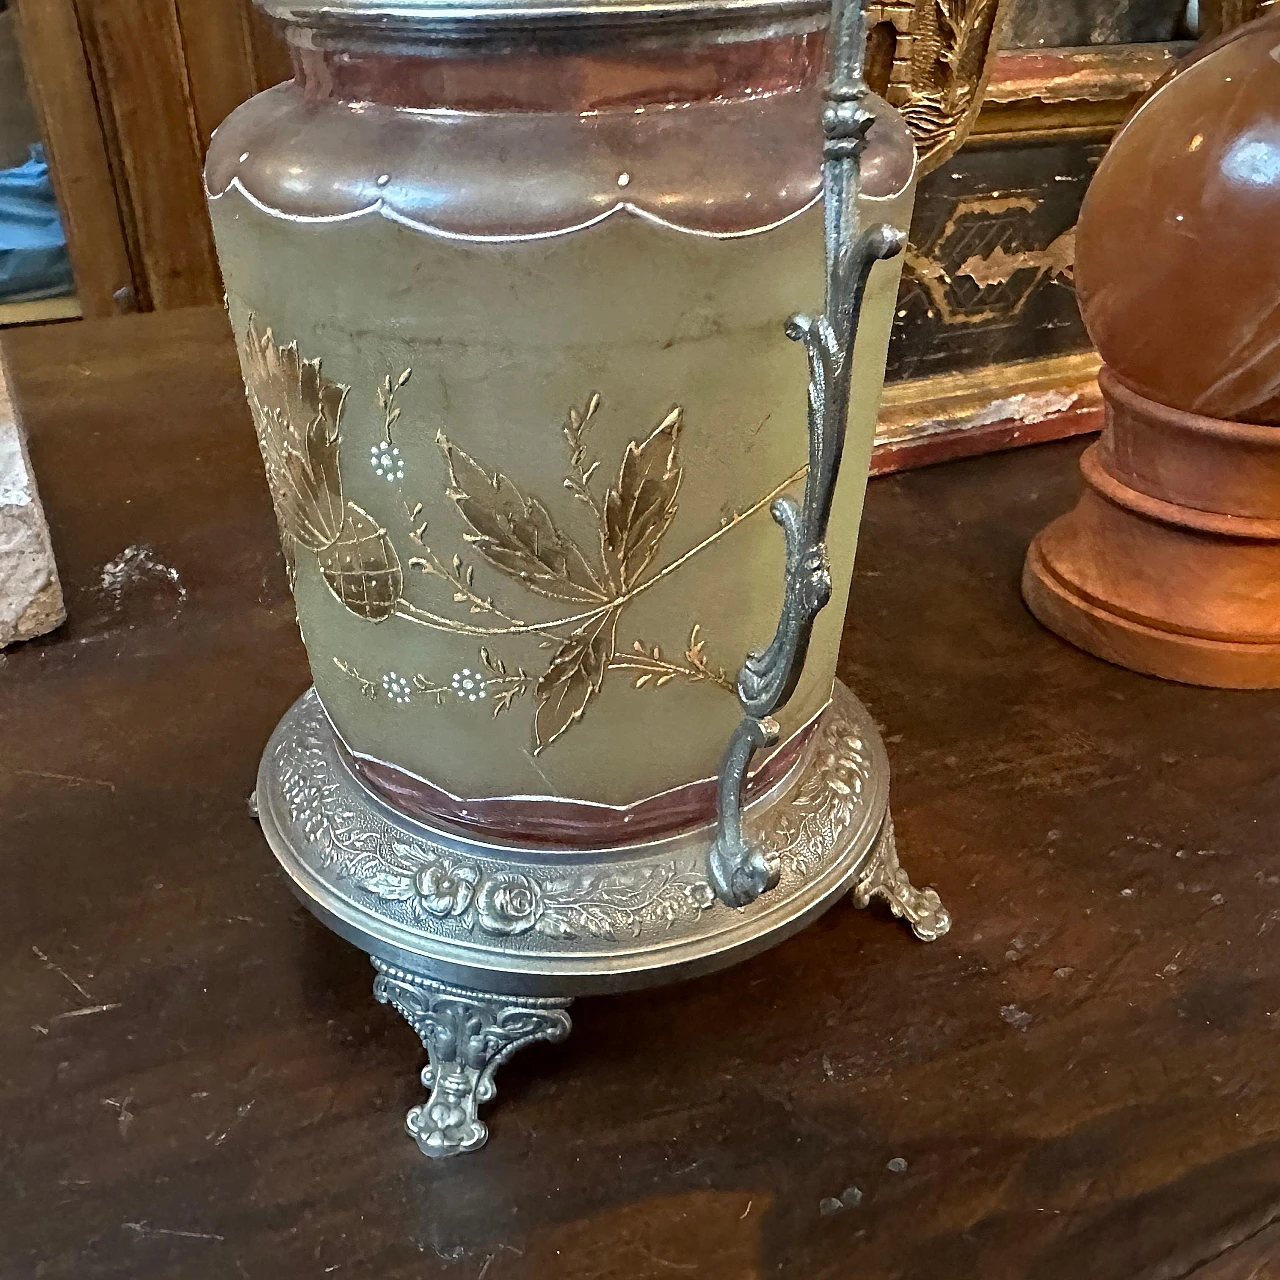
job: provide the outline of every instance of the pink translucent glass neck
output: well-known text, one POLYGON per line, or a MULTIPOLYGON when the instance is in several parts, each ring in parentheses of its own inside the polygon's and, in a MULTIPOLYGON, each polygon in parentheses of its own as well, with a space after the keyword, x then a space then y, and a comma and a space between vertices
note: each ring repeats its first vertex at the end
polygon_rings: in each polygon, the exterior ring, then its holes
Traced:
POLYGON ((296 77, 307 99, 374 103, 401 108, 441 108, 482 111, 614 111, 646 106, 746 99, 814 85, 822 76, 825 63, 825 31, 809 31, 722 43, 708 41, 630 48, 621 40, 590 49, 508 50, 499 53, 451 52, 439 57, 426 53, 294 46, 296 77))

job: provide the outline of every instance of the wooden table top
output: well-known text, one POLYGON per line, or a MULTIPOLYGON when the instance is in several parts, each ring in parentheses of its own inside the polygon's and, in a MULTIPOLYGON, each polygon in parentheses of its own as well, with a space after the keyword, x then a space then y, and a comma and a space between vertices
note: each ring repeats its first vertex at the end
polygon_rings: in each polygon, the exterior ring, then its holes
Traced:
POLYGON ((901 848, 916 881, 936 884, 957 921, 951 936, 925 947, 884 914, 839 906, 797 938, 733 971, 667 990, 577 1002, 569 1041, 524 1052, 501 1072, 487 1149, 445 1164, 427 1163, 401 1129, 423 1055, 410 1027, 371 999, 369 962, 296 905, 246 808, 259 754, 275 721, 308 681, 233 354, 221 313, 190 311, 17 332, 4 339, 62 569, 70 620, 60 632, 0 657, 0 1277, 13 1278, 445 1277, 451 1280, 750 1278, 1201 1280, 1280 1276, 1280 694, 1201 691, 1134 676, 1073 651, 1035 624, 1017 597, 1020 562, 1030 535, 1074 497, 1076 444, 1054 445, 874 481, 840 672, 886 726, 901 848))

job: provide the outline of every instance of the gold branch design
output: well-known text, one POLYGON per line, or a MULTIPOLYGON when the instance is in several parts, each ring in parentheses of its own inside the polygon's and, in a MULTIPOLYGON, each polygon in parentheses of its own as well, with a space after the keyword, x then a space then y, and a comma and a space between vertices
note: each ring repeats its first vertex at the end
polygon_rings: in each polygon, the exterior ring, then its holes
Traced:
MULTIPOLYGON (((494 627, 485 627, 459 622, 420 608, 403 598, 397 602, 397 617, 432 629, 477 636, 500 636, 545 633, 564 626, 589 621, 607 610, 608 605, 546 622, 494 627)), ((627 603, 659 584, 693 558, 731 532, 742 522, 771 505, 774 500, 807 476, 807 464, 798 469, 756 501, 731 516, 714 532, 701 540, 676 559, 619 597, 617 603, 627 603)))
POLYGON ((358 685, 362 696, 376 701, 383 692, 394 702, 403 705, 412 702, 416 695, 422 695, 442 707, 450 694, 463 702, 490 704, 494 719, 510 708, 514 699, 528 692, 535 678, 521 667, 510 673, 502 660, 483 647, 479 651, 480 666, 475 671, 465 667, 456 672, 446 681, 434 680, 419 672, 407 678, 392 671, 383 675, 381 685, 365 677, 351 664, 337 657, 333 657, 334 666, 358 685))
MULTIPOLYGON (((632 439, 625 448, 614 481, 599 495, 592 485, 601 463, 590 456, 586 434, 602 405, 599 392, 590 394, 582 410, 570 409, 562 430, 570 454, 564 488, 592 512, 596 547, 587 552, 559 524, 543 502, 500 471, 489 469, 440 431, 436 439, 449 472, 448 495, 463 523, 463 540, 487 566, 532 593, 570 607, 571 611, 547 622, 526 622, 475 587, 475 568, 456 554, 448 564, 425 540, 426 524, 414 528, 409 536, 423 549, 408 565, 445 583, 454 604, 465 605, 471 615, 492 619, 492 624, 450 617, 400 599, 396 615, 413 623, 456 634, 484 637, 527 635, 554 649, 545 670, 529 689, 527 680, 503 704, 530 690, 535 704, 533 729, 535 755, 546 749, 583 718, 611 669, 636 673, 635 687, 663 687, 677 677, 734 691, 729 675, 705 660, 705 641, 695 624, 682 663, 667 660, 659 650, 635 642, 631 651, 617 649, 618 624, 626 607, 768 503, 805 474, 805 467, 665 566, 646 576, 677 513, 683 471, 678 457, 684 410, 675 405, 646 436, 632 439)), ((421 512, 421 504, 406 511, 412 524, 421 512)), ((428 682, 421 691, 436 693, 442 687, 428 682)))
POLYGON ((724 668, 710 665, 705 653, 705 639, 701 634, 701 626, 695 622, 685 651, 683 665, 665 658, 659 646, 648 647, 639 640, 634 641, 630 652, 615 653, 609 664, 609 670, 625 670, 638 673, 632 686, 638 690, 651 684, 654 689, 661 688, 678 677, 694 683, 707 682, 736 694, 736 685, 724 668))
MULTIPOLYGON (((603 404, 598 391, 567 414, 562 430, 570 454, 564 488, 591 513, 595 544, 587 551, 561 527, 546 504, 501 472, 487 468, 440 431, 436 439, 450 476, 446 493, 462 523, 462 541, 488 569, 561 607, 559 617, 531 622, 476 584, 476 566, 456 553, 446 559, 428 544, 421 503, 404 507, 416 553, 406 565, 442 584, 466 618, 406 600, 400 554, 373 514, 345 498, 339 461, 342 416, 350 388, 323 376, 320 360, 303 360, 295 341, 283 346, 251 316, 239 346, 243 372, 292 580, 298 547, 313 553, 330 592, 348 611, 374 623, 393 617, 428 629, 481 639, 526 636, 551 653, 540 676, 518 667, 513 673, 483 646, 478 670, 454 672, 448 681, 388 671, 373 681, 340 657, 331 660, 370 699, 405 704, 420 696, 442 704, 450 695, 491 705, 496 717, 526 694, 532 696, 534 752, 543 751, 584 717, 611 670, 630 673, 635 688, 662 688, 676 679, 734 690, 726 671, 708 662, 700 626, 694 625, 681 662, 639 641, 619 651, 618 626, 628 606, 770 503, 807 473, 804 467, 655 572, 652 567, 675 518, 683 475, 679 454, 684 409, 674 405, 651 431, 628 441, 611 481, 599 485, 600 460, 592 458, 587 435, 603 404)), ((403 463, 391 440, 403 413, 396 397, 413 376, 408 367, 397 376, 385 375, 377 389, 383 439, 372 451, 375 473, 396 483, 403 478, 403 463)))
POLYGON ((412 373, 412 367, 406 367, 394 382, 390 374, 386 374, 377 391, 378 403, 384 414, 383 438, 388 445, 393 443, 392 432, 401 415, 401 409, 396 403, 396 393, 409 383, 412 373))
POLYGON ((370 700, 375 700, 378 696, 378 689, 376 684, 362 676, 355 667, 335 656, 333 660, 335 667, 357 683, 362 695, 370 700))
POLYGON ((423 548, 423 555, 410 558, 407 565, 427 575, 438 577, 448 584, 454 603, 469 605, 470 614, 485 614, 492 615, 513 628, 526 628, 529 624, 505 611, 494 603, 492 596, 481 596, 474 588, 474 566, 464 564, 460 556, 455 555, 450 565, 445 565, 429 546, 421 542, 420 531, 415 530, 410 536, 415 538, 423 548))

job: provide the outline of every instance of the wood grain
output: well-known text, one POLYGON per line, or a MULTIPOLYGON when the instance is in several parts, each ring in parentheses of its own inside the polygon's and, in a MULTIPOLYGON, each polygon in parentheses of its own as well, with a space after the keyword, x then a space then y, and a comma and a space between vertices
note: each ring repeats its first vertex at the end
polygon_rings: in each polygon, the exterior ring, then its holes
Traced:
POLYGON ((257 90, 254 61, 253 34, 247 4, 239 0, 175 0, 180 46, 185 64, 201 160, 213 131, 227 115, 257 90))
POLYGON ((181 44, 202 160, 213 130, 240 104, 256 93, 292 77, 292 70, 284 40, 274 24, 249 0, 175 0, 181 44))
POLYGON ((205 205, 201 176, 203 151, 190 88, 175 0, 78 0, 81 26, 100 101, 109 105, 109 129, 132 219, 140 277, 140 306, 160 309, 215 303, 222 293, 205 205))
POLYGON ((1203 37, 1213 38, 1268 11, 1272 7, 1260 0, 1200 0, 1201 32, 1203 37))
POLYGON ((277 24, 268 18, 249 0, 239 0, 248 17, 256 88, 260 92, 292 78, 293 72, 284 38, 277 24))
POLYGON ((113 315, 119 310, 116 296, 122 289, 134 293, 136 285, 124 218, 118 199, 103 122, 73 0, 18 0, 19 37, 30 93, 37 110, 71 258, 78 300, 83 314, 92 318, 113 315))

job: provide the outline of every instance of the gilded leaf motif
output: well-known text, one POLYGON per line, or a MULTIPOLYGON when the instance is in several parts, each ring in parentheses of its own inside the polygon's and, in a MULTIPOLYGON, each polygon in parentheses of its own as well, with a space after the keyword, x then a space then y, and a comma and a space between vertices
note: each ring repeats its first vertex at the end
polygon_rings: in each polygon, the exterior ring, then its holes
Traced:
POLYGON ((339 423, 348 388, 323 377, 320 360, 302 360, 295 341, 282 348, 276 344, 270 329, 260 332, 251 318, 242 348, 242 362, 250 405, 282 534, 315 551, 337 538, 344 518, 338 461, 339 423))
POLYGON ((572 633, 555 653, 545 674, 538 680, 535 690, 536 711, 534 728, 536 752, 542 751, 582 718, 588 706, 599 692, 614 652, 619 611, 616 607, 585 623, 572 633))
POLYGON ((382 621, 393 614, 404 584, 399 556, 385 532, 368 513, 352 502, 348 502, 341 532, 335 540, 317 553, 321 571, 329 588, 348 610, 369 621, 382 621))
MULTIPOLYGON (((546 749, 583 718, 610 670, 628 671, 636 688, 662 688, 677 679, 713 684, 735 693, 728 674, 710 664, 696 623, 682 662, 665 658, 660 647, 636 644, 626 653, 617 652, 618 620, 633 599, 772 500, 804 474, 799 471, 752 506, 723 522, 719 529, 661 571, 646 577, 676 516, 683 471, 678 458, 684 411, 677 405, 646 435, 626 442, 614 483, 601 492, 591 481, 601 463, 590 456, 586 431, 602 406, 600 393, 592 392, 581 409, 570 408, 562 431, 569 447, 569 471, 562 486, 591 513, 598 549, 589 555, 556 525, 547 507, 501 472, 490 471, 441 432, 436 438, 449 470, 448 496, 464 522, 463 540, 492 568, 535 593, 572 607, 563 616, 534 623, 519 620, 512 609, 475 585, 472 566, 455 553, 450 564, 425 541, 426 524, 415 527, 409 535, 423 550, 407 563, 448 586, 453 601, 484 621, 451 619, 399 600, 397 615, 443 630, 486 637, 520 634, 558 645, 540 678, 522 669, 510 676, 502 660, 481 647, 481 661, 489 674, 462 672, 478 681, 486 699, 492 694, 495 716, 510 707, 515 698, 530 693, 534 703, 534 754, 546 749)), ((444 697, 445 684, 420 675, 414 678, 418 690, 444 697)), ((423 506, 404 505, 410 523, 418 520, 423 506)))
POLYGON ((605 497, 603 541, 607 565, 623 588, 631 587, 656 555, 660 542, 675 516, 682 471, 677 462, 677 452, 683 417, 681 407, 674 407, 646 439, 631 441, 624 451, 616 486, 609 489, 605 497))
POLYGON ((329 589, 348 610, 369 621, 381 621, 393 614, 404 583, 399 556, 384 530, 358 505, 344 501, 339 463, 340 421, 349 388, 323 376, 320 359, 302 360, 296 341, 279 347, 269 328, 262 332, 252 316, 241 344, 242 371, 280 528, 291 587, 296 573, 296 549, 300 545, 314 552, 329 589))
POLYGON ((608 599, 599 575, 573 540, 558 529, 544 505, 535 497, 526 497, 509 478, 498 472, 492 474, 441 434, 436 437, 450 470, 450 496, 469 529, 464 537, 488 563, 540 595, 565 602, 598 604, 608 599))

